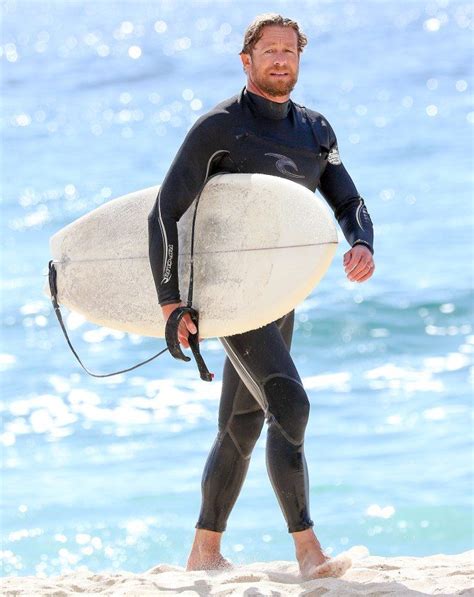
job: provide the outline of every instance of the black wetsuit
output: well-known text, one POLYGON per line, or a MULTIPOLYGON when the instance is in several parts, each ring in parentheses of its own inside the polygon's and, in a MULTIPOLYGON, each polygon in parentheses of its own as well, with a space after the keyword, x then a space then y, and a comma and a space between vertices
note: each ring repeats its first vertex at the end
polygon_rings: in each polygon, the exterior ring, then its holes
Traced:
MULTIPOLYGON (((180 302, 178 282, 178 247, 177 222, 199 193, 209 176, 219 172, 263 173, 290 179, 314 191, 318 189, 331 207, 350 245, 363 244, 373 252, 373 228, 368 212, 339 156, 335 134, 326 119, 320 114, 292 102, 276 103, 244 90, 240 94, 223 102, 199 119, 188 133, 166 176, 149 217, 149 256, 160 305, 180 302)), ((303 447, 305 429, 309 413, 309 401, 289 352, 291 343, 294 316, 293 311, 277 321, 256 330, 220 339, 226 351, 219 416, 219 432, 208 458, 202 481, 202 508, 196 528, 224 532, 229 514, 238 496, 248 468, 250 456, 266 418, 268 423, 267 448, 267 469, 290 532, 300 531, 313 526, 309 512, 308 477, 303 447)))

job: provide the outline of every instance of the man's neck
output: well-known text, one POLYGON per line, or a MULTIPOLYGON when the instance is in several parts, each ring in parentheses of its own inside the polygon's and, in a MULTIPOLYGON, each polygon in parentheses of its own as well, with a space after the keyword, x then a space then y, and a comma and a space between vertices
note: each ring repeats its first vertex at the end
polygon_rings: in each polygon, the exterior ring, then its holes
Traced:
POLYGON ((255 93, 247 88, 246 87, 245 93, 254 111, 261 116, 273 120, 281 120, 287 117, 291 109, 291 100, 283 102, 277 102, 268 99, 264 96, 255 93))
POLYGON ((266 93, 259 87, 249 78, 248 78, 246 86, 247 90, 268 100, 274 102, 281 103, 285 103, 290 99, 290 95, 288 94, 280 96, 273 96, 266 93))

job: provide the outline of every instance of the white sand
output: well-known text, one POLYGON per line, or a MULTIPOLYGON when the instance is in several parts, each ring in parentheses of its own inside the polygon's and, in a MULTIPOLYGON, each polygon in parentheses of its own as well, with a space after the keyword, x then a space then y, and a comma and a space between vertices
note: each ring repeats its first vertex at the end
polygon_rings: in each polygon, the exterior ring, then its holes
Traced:
POLYGON ((304 582, 299 576, 297 564, 293 562, 276 561, 239 566, 224 572, 187 572, 181 567, 161 564, 144 573, 136 574, 127 572, 97 573, 81 571, 51 578, 23 577, 12 577, 1 579, 1 595, 8 597, 19 595, 60 597, 78 594, 87 595, 117 595, 131 597, 138 597, 150 595, 192 597, 200 596, 285 597, 294 595, 312 597, 323 595, 327 597, 351 595, 385 596, 390 595, 474 595, 474 550, 457 555, 438 554, 426 557, 386 557, 368 556, 368 550, 361 545, 344 552, 352 558, 353 566, 340 578, 326 578, 304 582))

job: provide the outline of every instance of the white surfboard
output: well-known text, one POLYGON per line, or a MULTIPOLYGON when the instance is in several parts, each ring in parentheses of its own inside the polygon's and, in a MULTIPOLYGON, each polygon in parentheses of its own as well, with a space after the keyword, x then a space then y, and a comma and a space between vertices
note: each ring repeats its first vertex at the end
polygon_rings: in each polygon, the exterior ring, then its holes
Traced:
MULTIPOLYGON (((212 177, 201 195, 196 217, 194 269, 194 306, 200 313, 200 337, 227 336, 258 328, 286 314, 307 297, 326 272, 337 248, 337 234, 333 218, 324 202, 303 186, 288 180, 262 174, 223 174, 212 177)), ((87 320, 106 327, 147 336, 164 337, 164 325, 148 257, 148 217, 160 187, 154 186, 110 201, 63 228, 50 239, 51 255, 57 269, 58 303, 84 316, 87 320)), ((194 202, 179 221, 179 274, 181 298, 186 301, 189 282, 191 224, 194 212, 194 202)))

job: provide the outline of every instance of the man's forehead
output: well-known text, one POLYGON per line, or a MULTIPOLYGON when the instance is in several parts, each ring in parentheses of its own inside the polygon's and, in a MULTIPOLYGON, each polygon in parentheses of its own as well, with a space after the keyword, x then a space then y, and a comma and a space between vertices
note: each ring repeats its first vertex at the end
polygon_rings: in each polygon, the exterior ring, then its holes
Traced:
POLYGON ((262 28, 261 35, 256 45, 260 45, 276 43, 283 43, 295 45, 296 47, 298 39, 296 31, 290 27, 284 27, 276 25, 268 25, 262 28))

